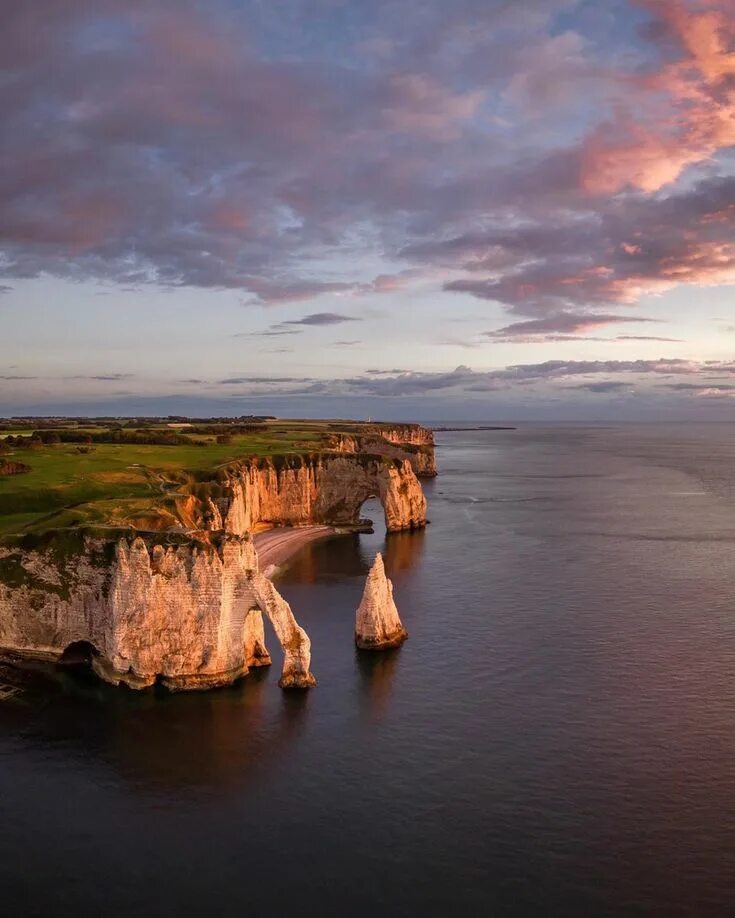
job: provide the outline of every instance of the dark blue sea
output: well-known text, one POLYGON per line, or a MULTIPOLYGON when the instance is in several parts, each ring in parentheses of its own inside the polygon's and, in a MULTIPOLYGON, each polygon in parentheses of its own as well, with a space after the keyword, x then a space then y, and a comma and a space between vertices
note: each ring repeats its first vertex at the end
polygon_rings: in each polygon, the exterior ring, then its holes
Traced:
POLYGON ((365 506, 377 532, 307 546, 278 583, 311 637, 318 688, 301 696, 279 691, 277 642, 268 641, 277 664, 230 689, 197 695, 135 694, 66 675, 47 674, 0 707, 0 911, 7 916, 421 916, 727 916, 735 911, 735 425, 628 426, 610 427, 520 426, 518 430, 438 433, 439 478, 426 484, 431 524, 425 532, 386 536, 377 506, 365 506), (354 614, 372 558, 381 549, 410 641, 386 654, 357 654, 352 641, 354 614))

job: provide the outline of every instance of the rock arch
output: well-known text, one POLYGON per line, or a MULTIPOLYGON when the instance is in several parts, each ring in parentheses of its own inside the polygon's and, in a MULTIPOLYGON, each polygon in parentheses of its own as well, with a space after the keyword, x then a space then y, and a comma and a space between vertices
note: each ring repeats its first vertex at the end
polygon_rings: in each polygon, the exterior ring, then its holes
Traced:
POLYGON ((228 483, 228 493, 220 503, 211 507, 212 528, 243 534, 253 529, 256 524, 293 525, 325 524, 340 528, 358 528, 362 503, 372 497, 378 497, 383 507, 387 531, 393 531, 420 528, 426 525, 426 501, 420 484, 409 461, 380 456, 355 455, 323 457, 312 460, 297 457, 278 469, 270 462, 243 465, 228 483))
POLYGON ((311 646, 308 636, 298 624, 287 602, 259 569, 253 538, 225 533, 146 533, 109 540, 75 532, 80 563, 59 565, 59 547, 52 541, 31 553, 20 547, 9 552, 19 568, 28 573, 28 580, 18 585, 0 584, 0 650, 29 658, 57 661, 65 665, 89 663, 96 674, 105 681, 140 689, 160 683, 173 690, 203 689, 229 684, 255 667, 272 662, 265 643, 263 615, 268 617, 285 652, 280 684, 285 688, 306 688, 316 683, 310 669, 311 646), (49 581, 37 582, 30 578, 37 569, 44 569, 49 581), (63 593, 48 589, 48 583, 64 585, 63 593))
POLYGON ((355 527, 359 525, 361 506, 369 499, 378 498, 382 506, 387 531, 397 531, 424 527, 426 523, 426 503, 422 488, 409 461, 379 457, 359 457, 355 459, 334 459, 325 465, 323 474, 318 477, 318 486, 314 507, 315 521, 339 527, 355 527))
POLYGON ((310 640, 293 615, 289 605, 266 576, 259 571, 257 555, 251 539, 222 533, 208 541, 164 548, 160 543, 149 547, 141 536, 129 543, 124 538, 118 542, 110 598, 109 630, 103 656, 94 659, 95 669, 102 678, 140 689, 157 681, 174 690, 206 688, 226 684, 247 673, 251 667, 268 665, 272 662, 265 643, 263 613, 268 617, 285 654, 280 684, 283 688, 307 688, 317 683, 310 670, 310 640))

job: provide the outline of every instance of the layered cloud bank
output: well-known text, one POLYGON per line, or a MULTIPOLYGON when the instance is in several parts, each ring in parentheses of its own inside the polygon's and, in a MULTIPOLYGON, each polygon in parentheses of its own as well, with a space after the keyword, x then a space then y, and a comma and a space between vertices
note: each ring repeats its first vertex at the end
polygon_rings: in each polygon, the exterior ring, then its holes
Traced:
MULTIPOLYGON (((137 295, 151 286, 237 292, 245 309, 303 307, 302 314, 274 320, 250 334, 287 342, 299 334, 344 325, 338 347, 358 345, 367 305, 420 291, 428 303, 434 297, 446 318, 469 307, 490 317, 473 329, 474 345, 566 345, 570 342, 638 343, 646 356, 675 342, 664 313, 651 314, 650 300, 690 286, 694 315, 705 289, 735 283, 735 11, 732 0, 612 0, 594 5, 573 0, 372 0, 285 0, 277 4, 215 0, 99 0, 40 0, 9 6, 0 35, 0 102, 4 127, 0 161, 0 281, 7 294, 26 279, 54 277, 88 284, 108 281, 137 295)), ((427 372, 372 380, 380 395, 414 386, 430 392, 442 374, 427 372)), ((306 385, 362 389, 346 377, 313 380, 306 385)), ((477 372, 479 386, 506 377, 477 372)))
MULTIPOLYGON (((66 389, 70 380, 37 379, 36 383, 54 391, 53 397, 25 402, 31 413, 106 414, 223 414, 270 413, 295 416, 319 416, 370 415, 394 420, 414 416, 431 421, 447 419, 527 418, 569 420, 575 417, 623 419, 627 417, 717 419, 723 405, 735 398, 735 361, 698 361, 662 358, 650 360, 548 360, 540 363, 511 365, 498 370, 478 371, 463 365, 446 372, 419 372, 395 368, 384 370, 371 368, 359 375, 328 379, 321 377, 249 376, 188 380, 172 388, 159 380, 143 379, 138 390, 110 390, 92 396, 85 390, 66 389)), ((9 406, 0 399, 0 414, 10 414, 9 406)))

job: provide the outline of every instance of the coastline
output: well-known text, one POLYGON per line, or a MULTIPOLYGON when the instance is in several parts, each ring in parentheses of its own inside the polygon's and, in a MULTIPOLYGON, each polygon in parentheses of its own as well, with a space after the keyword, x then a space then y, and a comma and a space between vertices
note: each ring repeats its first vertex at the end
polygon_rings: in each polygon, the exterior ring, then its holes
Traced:
POLYGON ((302 547, 311 542, 323 539, 335 535, 338 531, 333 527, 320 525, 318 526, 290 527, 277 527, 257 533, 253 538, 259 561, 260 569, 271 580, 302 547))

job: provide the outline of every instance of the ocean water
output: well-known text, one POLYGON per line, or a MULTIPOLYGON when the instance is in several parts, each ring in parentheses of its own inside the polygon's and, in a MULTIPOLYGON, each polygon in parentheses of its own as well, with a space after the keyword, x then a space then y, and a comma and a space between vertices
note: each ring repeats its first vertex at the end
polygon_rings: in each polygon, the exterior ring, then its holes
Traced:
MULTIPOLYGON (((61 675, 0 706, 0 898, 3 915, 298 915, 402 916, 487 915, 732 915, 735 901, 735 426, 627 426, 608 428, 522 427, 515 431, 448 432, 437 435, 440 477, 426 484, 431 524, 425 532, 386 537, 381 524, 374 533, 307 546, 278 584, 312 639, 317 689, 304 695, 285 695, 277 688, 278 664, 231 689, 200 695, 132 694, 61 675), (357 654, 352 643, 354 612, 375 551, 382 550, 410 641, 387 654, 357 654)), ((379 522, 379 507, 365 510, 379 522)))

